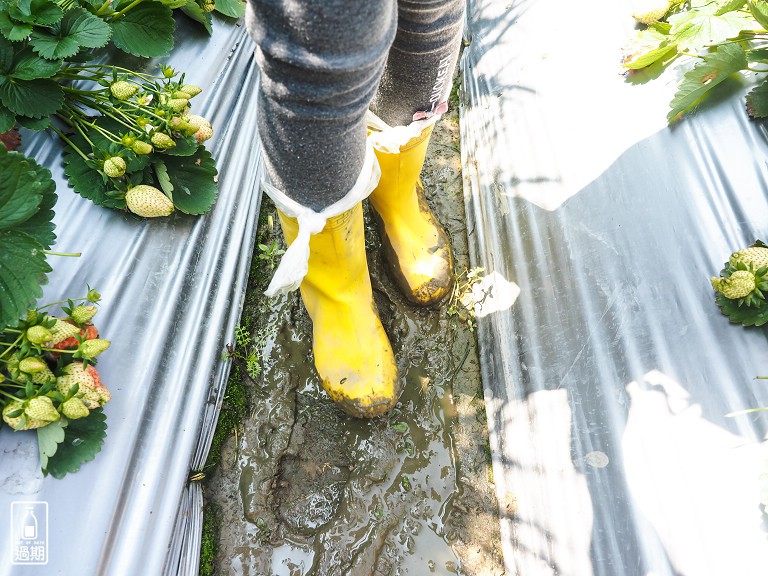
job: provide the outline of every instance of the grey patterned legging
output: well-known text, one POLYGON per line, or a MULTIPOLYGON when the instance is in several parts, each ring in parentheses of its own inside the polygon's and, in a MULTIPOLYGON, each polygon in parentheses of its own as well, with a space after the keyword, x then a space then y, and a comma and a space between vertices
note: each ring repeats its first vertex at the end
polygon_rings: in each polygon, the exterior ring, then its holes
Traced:
POLYGON ((428 111, 447 98, 460 45, 465 0, 249 0, 247 25, 257 44, 256 58, 262 73, 258 104, 259 129, 268 172, 273 184, 299 203, 319 211, 344 196, 352 187, 363 166, 366 133, 365 114, 369 107, 390 125, 408 125, 416 111, 428 111))

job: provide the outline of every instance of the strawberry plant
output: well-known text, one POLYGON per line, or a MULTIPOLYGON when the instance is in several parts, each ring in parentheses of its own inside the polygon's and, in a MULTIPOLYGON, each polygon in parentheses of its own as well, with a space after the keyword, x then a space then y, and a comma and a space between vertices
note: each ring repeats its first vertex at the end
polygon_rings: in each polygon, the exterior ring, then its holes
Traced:
POLYGON ((746 96, 747 113, 754 118, 768 118, 768 80, 764 77, 768 69, 768 0, 647 0, 654 5, 635 13, 635 18, 643 25, 626 48, 623 64, 630 73, 653 66, 665 68, 675 63, 693 63, 692 67, 685 73, 671 102, 667 120, 672 123, 697 105, 728 78, 743 76, 747 73, 756 73, 761 82, 746 96))
POLYGON ((768 289, 768 246, 758 239, 752 246, 733 253, 725 264, 719 277, 712 277, 710 281, 715 291, 716 302, 723 313, 728 316, 732 323, 740 323, 746 326, 761 326, 768 323, 768 302, 766 302, 765 293, 768 289))
MULTIPOLYGON (((101 448, 106 434, 105 418, 101 408, 111 397, 109 390, 103 385, 95 367, 96 357, 109 347, 110 342, 100 338, 92 321, 97 309, 91 304, 76 305, 72 299, 62 310, 68 315, 59 319, 49 315, 45 310, 56 303, 28 310, 22 319, 4 326, 0 332, 0 411, 3 423, 16 431, 37 430, 41 469, 57 478, 78 470, 83 463, 92 460, 101 448)), ((98 302, 99 294, 90 289, 88 295, 76 301, 98 302)))
POLYGON ((67 144, 65 155, 65 173, 74 191, 100 205, 117 209, 125 208, 142 217, 167 216, 176 209, 189 214, 202 214, 209 210, 215 200, 217 192, 215 160, 202 144, 213 134, 210 123, 202 117, 189 113, 190 100, 202 91, 199 87, 184 83, 184 78, 168 67, 163 67, 161 76, 157 77, 103 65, 80 65, 63 68, 57 76, 64 79, 89 79, 99 89, 83 89, 64 84, 65 103, 54 116, 68 126, 68 134, 55 126, 51 127, 67 144))

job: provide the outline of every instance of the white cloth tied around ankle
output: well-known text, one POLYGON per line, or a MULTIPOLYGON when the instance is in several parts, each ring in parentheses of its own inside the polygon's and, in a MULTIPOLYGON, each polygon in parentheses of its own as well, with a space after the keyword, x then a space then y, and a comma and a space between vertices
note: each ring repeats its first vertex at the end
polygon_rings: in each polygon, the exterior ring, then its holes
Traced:
POLYGON ((353 208, 364 199, 368 197, 378 184, 381 175, 381 171, 372 146, 368 143, 362 170, 355 183, 346 195, 320 212, 315 211, 298 203, 266 181, 266 177, 262 182, 263 188, 282 213, 298 220, 298 235, 283 256, 265 293, 269 297, 290 292, 298 288, 308 271, 308 262, 310 254, 310 236, 322 232, 328 219, 339 215, 353 208))
POLYGON ((440 118, 442 113, 432 113, 424 119, 416 120, 405 126, 391 126, 384 121, 371 111, 367 111, 366 120, 367 126, 373 130, 367 139, 373 144, 375 149, 386 153, 395 154, 400 152, 400 148, 406 144, 414 138, 421 136, 426 128, 435 124, 440 118))

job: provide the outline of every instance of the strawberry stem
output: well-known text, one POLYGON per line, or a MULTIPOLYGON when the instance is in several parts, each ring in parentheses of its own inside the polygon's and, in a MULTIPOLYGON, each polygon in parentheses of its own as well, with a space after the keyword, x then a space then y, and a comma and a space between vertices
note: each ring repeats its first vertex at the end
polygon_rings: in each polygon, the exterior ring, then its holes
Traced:
POLYGON ((97 17, 98 16, 102 16, 107 9, 111 6, 112 2, 112 0, 106 0, 99 8, 96 12, 97 17))
MULTIPOLYGON (((14 350, 17 345, 22 341, 24 335, 20 335, 13 343, 9 345, 7 349, 1 354, 0 355, 0 362, 4 356, 13 350, 14 350)), ((5 331, 9 330, 11 329, 5 329, 7 330, 5 331)))
MULTIPOLYGON (((56 134, 63 140, 85 160, 88 161, 89 159, 72 141, 57 128, 51 124, 51 127, 56 134)), ((58 113, 57 116, 61 117, 58 113)))
POLYGON ((36 311, 40 311, 46 308, 51 307, 55 305, 67 303, 71 300, 72 302, 83 301, 89 301, 88 297, 72 298, 58 301, 49 303, 37 308, 36 311))
POLYGON ((54 256, 78 257, 82 256, 81 255, 81 252, 74 253, 72 252, 66 253, 68 252, 59 252, 55 251, 43 250, 43 253, 54 256))
POLYGON ((142 2, 144 0, 136 0, 120 11, 115 14, 111 16, 110 21, 113 22, 121 17, 128 11, 142 2))

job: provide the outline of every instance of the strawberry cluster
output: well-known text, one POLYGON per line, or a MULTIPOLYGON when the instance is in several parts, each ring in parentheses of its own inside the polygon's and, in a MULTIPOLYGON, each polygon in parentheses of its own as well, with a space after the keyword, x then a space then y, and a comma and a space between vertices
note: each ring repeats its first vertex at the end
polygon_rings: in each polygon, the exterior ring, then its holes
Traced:
MULTIPOLYGON (((201 145, 214 135, 210 122, 201 116, 192 114, 190 101, 202 91, 200 87, 184 82, 184 75, 167 66, 161 66, 161 77, 100 65, 84 65, 71 72, 80 79, 88 76, 101 87, 95 90, 65 89, 70 99, 82 106, 68 106, 65 114, 58 114, 73 130, 69 135, 54 128, 82 162, 70 154, 70 161, 77 161, 66 172, 76 191, 100 204, 115 208, 126 208, 133 213, 146 218, 169 216, 176 208, 189 213, 190 209, 174 204, 173 188, 199 189, 204 187, 190 181, 190 171, 179 168, 180 159, 186 157, 198 167, 202 159, 201 145), (86 175, 88 168, 98 173, 97 179, 86 175), (94 181, 102 192, 94 192, 94 181), (94 118, 93 110, 101 114, 94 118)), ((65 68, 59 75, 66 76, 69 72, 65 68)))
POLYGON ((716 294, 716 301, 723 312, 735 323, 741 323, 747 325, 762 325, 768 322, 768 303, 764 294, 768 291, 768 246, 759 240, 751 246, 732 253, 719 276, 710 278, 710 282, 716 294))
POLYGON ((87 417, 93 409, 100 407, 110 399, 110 392, 102 383, 95 366, 97 356, 110 347, 110 341, 101 338, 92 320, 97 311, 98 293, 91 289, 82 304, 77 304, 69 299, 64 307, 65 317, 53 317, 44 312, 44 307, 29 311, 26 318, 13 327, 6 327, 0 334, 0 404, 3 421, 15 430, 28 430, 44 427, 63 418, 73 420, 87 417))

